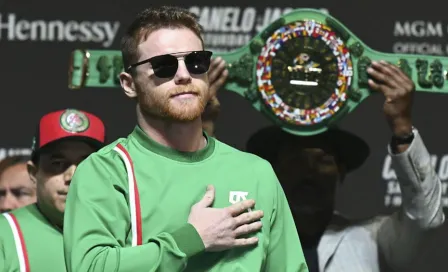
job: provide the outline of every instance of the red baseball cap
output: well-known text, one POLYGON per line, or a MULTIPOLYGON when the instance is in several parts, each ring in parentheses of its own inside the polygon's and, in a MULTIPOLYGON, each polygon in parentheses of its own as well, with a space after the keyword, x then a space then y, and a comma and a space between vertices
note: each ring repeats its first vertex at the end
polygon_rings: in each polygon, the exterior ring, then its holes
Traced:
POLYGON ((64 139, 71 138, 78 138, 93 145, 99 149, 105 145, 105 127, 103 122, 96 116, 87 112, 75 109, 67 109, 63 110, 52 112, 45 115, 41 118, 32 145, 32 159, 34 159, 40 149, 51 143, 64 139))

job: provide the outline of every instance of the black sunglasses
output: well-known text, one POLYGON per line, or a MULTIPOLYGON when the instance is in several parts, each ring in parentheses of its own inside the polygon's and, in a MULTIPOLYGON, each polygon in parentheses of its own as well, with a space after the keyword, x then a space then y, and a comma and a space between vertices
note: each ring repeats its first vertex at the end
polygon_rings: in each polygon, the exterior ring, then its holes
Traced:
MULTIPOLYGON (((176 73, 178 69, 178 57, 170 54, 156 56, 139 62, 138 62, 129 66, 126 71, 128 71, 135 67, 146 63, 150 63, 154 72, 155 76, 162 78, 168 78, 173 77, 176 73)), ((212 52, 208 51, 192 51, 183 57, 187 68, 190 74, 203 74, 209 70, 212 52)), ((188 53, 186 52, 180 52, 176 54, 188 53)))

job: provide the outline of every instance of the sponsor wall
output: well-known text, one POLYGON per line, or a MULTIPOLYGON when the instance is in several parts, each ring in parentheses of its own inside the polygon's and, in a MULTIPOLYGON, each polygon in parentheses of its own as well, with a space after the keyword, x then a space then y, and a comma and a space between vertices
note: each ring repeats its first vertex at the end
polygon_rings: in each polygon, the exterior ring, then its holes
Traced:
MULTIPOLYGON (((272 22, 281 16, 294 9, 290 7, 267 7, 263 9, 251 6, 242 8, 233 6, 226 7, 208 6, 192 6, 188 9, 199 17, 199 21, 204 27, 205 34, 204 41, 210 50, 217 52, 225 52, 239 48, 247 44, 255 34, 261 31, 272 22)), ((325 12, 329 12, 325 9, 321 8, 325 12)))
POLYGON ((72 20, 68 21, 54 20, 46 21, 41 19, 33 20, 28 20, 21 17, 14 13, 8 13, 0 17, 0 28, 6 32, 4 36, 0 35, 1 38, 7 41, 20 41, 43 42, 91 42, 98 43, 104 47, 110 47, 115 39, 118 30, 120 26, 120 22, 82 21, 78 21, 72 20))
MULTIPOLYGON (((263 4, 259 1, 244 2, 232 0, 212 5, 210 1, 198 0, 183 1, 175 0, 149 2, 138 0, 129 4, 122 0, 80 0, 73 2, 51 0, 27 1, 0 0, 0 75, 1 79, 0 112, 3 127, 0 131, 0 159, 8 155, 29 153, 33 134, 39 117, 46 112, 66 107, 78 107, 99 115, 106 123, 110 140, 127 135, 135 125, 133 102, 126 99, 120 89, 91 89, 69 90, 67 86, 67 69, 69 52, 75 48, 117 49, 124 30, 137 11, 151 4, 183 5, 198 15, 205 28, 205 41, 208 48, 217 51, 230 51, 247 43, 254 34, 283 14, 294 8, 308 7, 320 9, 335 16, 370 47, 384 52, 427 54, 442 56, 448 55, 448 21, 445 10, 448 4, 433 0, 427 0, 423 6, 420 2, 375 0, 353 2, 321 0, 314 1, 306 6, 303 2, 283 0, 263 4)), ((341 123, 342 128, 349 130, 365 139, 371 149, 371 155, 363 166, 349 175, 340 190, 337 204, 340 210, 349 216, 357 218, 367 218, 375 215, 392 213, 400 206, 401 196, 386 148, 390 135, 382 113, 382 96, 374 95, 368 99, 341 123)), ((448 96, 439 94, 417 93, 414 105, 414 124, 419 129, 432 156, 433 165, 443 183, 444 205, 448 206, 446 190, 448 186, 448 131, 445 127, 444 116, 448 116, 448 96)), ((247 101, 233 93, 221 89, 220 96, 223 110, 217 124, 217 136, 223 141, 239 149, 244 149, 245 142, 252 133, 269 123, 264 117, 250 107, 247 101)), ((444 259, 448 250, 448 227, 444 226, 422 245, 421 257, 415 259, 414 271, 446 271, 444 259)))

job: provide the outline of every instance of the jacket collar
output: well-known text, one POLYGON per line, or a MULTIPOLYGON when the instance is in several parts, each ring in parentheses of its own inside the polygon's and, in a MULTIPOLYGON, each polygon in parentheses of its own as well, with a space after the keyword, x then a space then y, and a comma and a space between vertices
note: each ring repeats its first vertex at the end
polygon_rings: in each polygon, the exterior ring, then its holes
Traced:
POLYGON ((325 269, 331 260, 347 232, 344 230, 349 226, 351 221, 337 212, 335 212, 331 222, 325 231, 321 238, 318 246, 319 266, 319 271, 325 271, 325 269))

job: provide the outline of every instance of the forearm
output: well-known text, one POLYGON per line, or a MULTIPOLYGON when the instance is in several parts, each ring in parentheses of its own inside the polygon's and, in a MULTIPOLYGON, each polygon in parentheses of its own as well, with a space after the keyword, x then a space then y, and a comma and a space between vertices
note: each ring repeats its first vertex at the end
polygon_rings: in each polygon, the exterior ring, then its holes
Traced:
POLYGON ((385 259, 390 266, 396 269, 406 269, 418 251, 421 241, 429 234, 428 230, 440 226, 444 221, 444 215, 442 210, 441 195, 441 183, 432 166, 430 156, 417 130, 414 130, 414 139, 410 145, 403 151, 394 153, 389 150, 400 187, 402 195, 402 205, 401 209, 392 215, 376 222, 377 236, 380 253, 385 259))
POLYGON ((87 237, 79 239, 70 246, 73 239, 67 239, 68 248, 77 249, 68 254, 72 255, 68 271, 77 271, 100 272, 107 271, 123 272, 140 271, 182 271, 187 264, 188 258, 203 250, 202 242, 192 226, 187 224, 171 234, 167 233, 163 233, 149 240, 147 244, 133 247, 123 247, 111 244, 105 245, 107 242, 93 244, 93 238, 92 240, 87 237))
POLYGON ((162 260, 161 256, 164 249, 154 242, 139 246, 126 248, 99 246, 84 256, 86 257, 77 262, 72 264, 68 271, 104 272, 109 271, 121 272, 142 271, 182 271, 181 267, 185 266, 184 256, 177 256, 174 254, 169 258, 174 260, 169 267, 165 267, 161 264, 162 260))
POLYGON ((444 215, 442 209, 442 188, 441 183, 431 163, 431 158, 418 131, 414 130, 415 135, 414 139, 407 149, 403 152, 395 154, 391 152, 392 162, 399 182, 403 200, 402 207, 404 214, 414 221, 423 229, 427 229, 439 226, 444 222, 444 215))

